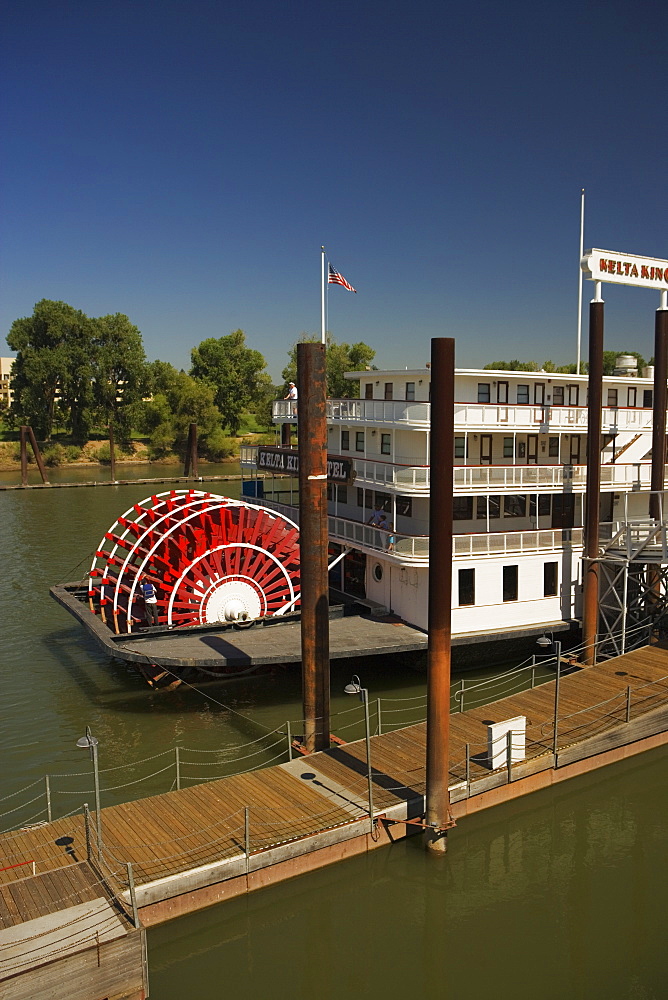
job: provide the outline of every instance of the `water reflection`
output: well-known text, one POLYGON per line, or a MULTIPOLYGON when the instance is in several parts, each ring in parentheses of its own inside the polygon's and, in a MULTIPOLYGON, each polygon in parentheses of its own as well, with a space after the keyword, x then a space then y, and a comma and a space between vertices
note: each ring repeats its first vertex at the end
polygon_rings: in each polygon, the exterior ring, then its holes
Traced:
POLYGON ((189 977, 196 976, 199 999, 228 995, 240 1000, 269 996, 278 1000, 314 994, 321 998, 426 995, 457 998, 562 998, 663 997, 663 898, 652 874, 661 870, 668 826, 665 797, 656 800, 668 777, 668 755, 661 751, 531 796, 520 802, 464 820, 450 835, 446 859, 428 857, 417 837, 149 931, 149 944, 153 995, 162 1000, 185 996, 189 977))

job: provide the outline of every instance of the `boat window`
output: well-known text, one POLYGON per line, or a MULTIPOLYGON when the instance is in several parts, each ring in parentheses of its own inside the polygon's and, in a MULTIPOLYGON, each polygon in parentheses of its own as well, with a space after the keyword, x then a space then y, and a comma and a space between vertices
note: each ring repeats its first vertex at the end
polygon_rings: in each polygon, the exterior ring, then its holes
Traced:
POLYGON ((627 395, 627 407, 637 407, 637 387, 629 387, 627 395))
POLYGON ((536 497, 532 495, 530 498, 529 509, 529 513, 531 517, 535 517, 537 511, 539 517, 546 516, 550 517, 551 511, 551 496, 548 494, 538 494, 538 502, 536 505, 536 497))
POLYGON ((347 430, 341 430, 341 450, 346 451, 350 450, 350 432, 347 430))
POLYGON ((500 496, 492 496, 488 497, 482 496, 477 498, 476 505, 476 515, 478 519, 486 519, 489 505, 489 519, 498 519, 500 516, 500 496))
POLYGON ((454 457, 463 459, 467 457, 466 450, 466 438, 463 436, 456 436, 454 440, 454 457))
POLYGON ((355 450, 359 452, 364 452, 364 431, 356 431, 356 441, 355 450))
POLYGON ((570 406, 578 406, 579 402, 579 385, 568 385, 568 402, 570 406))
POLYGON ((347 504, 348 502, 347 485, 337 485, 337 491, 336 498, 338 503, 343 504, 347 504))
POLYGON ((393 400, 393 383, 385 383, 384 390, 384 400, 393 400))
POLYGON ((475 569, 472 568, 468 569, 460 569, 458 575, 458 600, 459 606, 470 606, 475 604, 475 569))
POLYGON ((383 511, 387 513, 391 510, 391 495, 383 492, 375 492, 373 495, 373 505, 375 509, 383 511))
POLYGON ((544 564, 544 596, 556 596, 558 592, 558 562, 549 562, 544 564))
POLYGON ((506 381, 499 381, 497 384, 497 403, 502 404, 508 404, 508 395, 509 383, 506 381))
POLYGON ((373 399, 373 383, 367 383, 365 386, 365 399, 373 399))
POLYGON ((518 599, 518 565, 512 565, 503 567, 503 602, 514 601, 518 599))
POLYGON ((607 391, 607 406, 612 408, 616 408, 618 404, 618 390, 615 388, 609 388, 607 391))
POLYGON ((561 406, 564 405, 565 399, 565 394, 563 386, 553 386, 553 390, 552 399, 553 405, 557 405, 561 406))
POLYGON ((521 405, 529 403, 529 385, 517 385, 517 403, 521 405))
POLYGON ((526 495, 509 495, 504 498, 504 517, 526 517, 526 495))
POLYGON ((381 436, 381 454, 387 455, 391 455, 391 435, 388 433, 382 433, 381 436))
POLYGON ((373 574, 376 581, 380 582, 383 577, 383 571, 382 567, 380 563, 376 563, 373 570, 373 574))
POLYGON ((513 437, 509 436, 505 436, 503 439, 503 457, 514 457, 513 437))
POLYGON ((653 404, 653 390, 645 389, 647 390, 643 390, 643 408, 652 408, 653 404))
POLYGON ((396 503, 397 516, 412 517, 412 498, 397 498, 396 503))
POLYGON ((549 457, 559 457, 560 452, 559 445, 559 437, 553 437, 549 437, 548 450, 549 457))
POLYGON ((453 497, 453 520, 473 520, 473 497, 453 497))
POLYGON ((406 401, 415 401, 415 382, 406 382, 406 393, 405 397, 406 401))
POLYGON ((478 403, 490 403, 490 383, 478 383, 478 403))
POLYGON ((543 405, 545 396, 545 383, 535 383, 534 388, 534 405, 543 405))

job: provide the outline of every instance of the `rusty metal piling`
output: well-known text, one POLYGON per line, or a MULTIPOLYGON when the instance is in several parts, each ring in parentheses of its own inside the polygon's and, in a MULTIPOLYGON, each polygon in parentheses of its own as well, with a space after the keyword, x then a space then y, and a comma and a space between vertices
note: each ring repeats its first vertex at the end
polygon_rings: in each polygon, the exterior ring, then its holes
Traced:
POLYGON ((600 567, 598 561, 599 547, 599 514, 601 470, 602 387, 603 365, 604 319, 604 301, 599 298, 598 283, 596 289, 596 298, 590 302, 589 325, 588 423, 587 444, 587 474, 585 504, 583 611, 583 663, 590 665, 595 663, 598 622, 599 582, 600 567))
POLYGON ((304 745, 309 752, 329 748, 330 720, 328 562, 326 377, 325 345, 314 343, 299 343, 297 349, 299 482, 300 500, 300 569, 301 591, 301 631, 304 733, 304 745))
POLYGON ((449 727, 450 703, 452 566, 454 431, 454 366, 455 340, 450 338, 436 338, 431 341, 431 459, 429 532, 428 677, 426 784, 426 822, 429 828, 426 844, 431 851, 442 853, 446 850, 446 831, 452 824, 449 808, 449 727))

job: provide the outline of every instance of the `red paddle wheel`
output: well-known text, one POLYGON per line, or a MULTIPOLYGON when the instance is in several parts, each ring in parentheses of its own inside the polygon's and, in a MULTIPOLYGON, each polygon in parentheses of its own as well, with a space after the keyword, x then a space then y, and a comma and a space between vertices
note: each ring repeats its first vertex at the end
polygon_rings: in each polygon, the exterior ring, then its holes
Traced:
POLYGON ((89 576, 89 605, 116 633, 125 633, 145 624, 144 603, 138 586, 144 577, 156 588, 160 624, 180 627, 219 622, 248 623, 259 618, 284 614, 299 606, 299 530, 293 522, 271 510, 206 492, 174 490, 150 497, 127 510, 105 534, 94 557, 89 576))

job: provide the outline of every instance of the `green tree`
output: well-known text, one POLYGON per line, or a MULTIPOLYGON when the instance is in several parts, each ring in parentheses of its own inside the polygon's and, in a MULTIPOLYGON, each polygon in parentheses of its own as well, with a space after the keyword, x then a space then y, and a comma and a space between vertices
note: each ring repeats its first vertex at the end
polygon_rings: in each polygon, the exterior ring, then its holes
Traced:
MULTIPOLYGON (((359 382, 344 378, 346 372, 365 370, 370 367, 376 353, 374 349, 362 341, 354 344, 337 343, 328 335, 326 349, 327 395, 331 398, 354 398, 359 396, 359 382)), ((284 383, 283 395, 287 394, 287 386, 290 381, 297 382, 297 342, 290 349, 288 363, 282 372, 284 383)), ((300 338, 299 343, 307 343, 320 342, 320 338, 305 335, 300 338)))
POLYGON ((213 389, 214 401, 231 433, 237 435, 240 424, 240 416, 244 410, 261 402, 271 381, 265 371, 266 361, 259 351, 246 347, 244 330, 237 330, 226 336, 204 339, 191 353, 192 364, 190 375, 213 389))
POLYGON ((621 355, 629 355, 635 357, 638 363, 639 375, 647 363, 641 354, 635 351, 629 350, 617 350, 611 351, 603 351, 603 375, 613 375, 616 365, 616 359, 621 355))
POLYGON ((75 435, 80 438, 84 433, 89 419, 89 409, 92 402, 92 371, 91 324, 86 314, 60 301, 42 300, 35 305, 32 317, 19 318, 12 324, 7 339, 8 346, 17 352, 11 383, 13 402, 10 413, 13 423, 24 422, 31 424, 39 439, 49 440, 53 430, 58 404, 75 435))
POLYGON ((94 356, 95 379, 93 385, 93 394, 97 418, 105 425, 112 424, 122 440, 129 440, 132 425, 142 399, 149 391, 150 375, 140 331, 130 321, 127 316, 118 313, 93 320, 94 356))
POLYGON ((540 370, 538 363, 533 361, 522 361, 515 359, 510 361, 501 361, 488 364, 484 366, 484 370, 520 371, 535 372, 540 370))
POLYGON ((150 367, 154 392, 153 397, 141 404, 138 422, 141 429, 150 436, 151 446, 156 454, 164 454, 174 449, 181 451, 185 449, 190 423, 198 424, 198 440, 201 450, 206 450, 207 440, 219 438, 222 420, 220 412, 214 402, 214 391, 211 387, 164 362, 154 362, 150 367))

